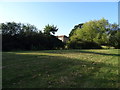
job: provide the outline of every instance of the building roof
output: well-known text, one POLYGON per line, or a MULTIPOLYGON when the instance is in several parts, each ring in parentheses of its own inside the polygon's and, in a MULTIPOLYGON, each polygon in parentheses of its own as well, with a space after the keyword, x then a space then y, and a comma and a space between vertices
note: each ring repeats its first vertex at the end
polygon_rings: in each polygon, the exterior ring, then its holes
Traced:
POLYGON ((69 38, 65 35, 62 35, 58 36, 55 37, 64 37, 69 38))

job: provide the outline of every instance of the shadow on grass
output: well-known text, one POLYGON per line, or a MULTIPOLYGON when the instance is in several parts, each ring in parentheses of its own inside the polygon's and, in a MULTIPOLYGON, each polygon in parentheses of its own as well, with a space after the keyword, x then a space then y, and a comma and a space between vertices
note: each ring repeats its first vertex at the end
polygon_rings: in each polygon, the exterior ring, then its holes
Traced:
POLYGON ((120 56, 120 54, 113 54, 101 53, 96 52, 84 51, 80 51, 80 53, 88 53, 101 55, 112 56, 120 56))
MULTIPOLYGON (((75 59, 73 57, 73 59, 65 57, 59 56, 41 55, 18 55, 11 53, 10 55, 12 60, 13 57, 14 61, 16 60, 16 62, 10 62, 8 66, 5 68, 3 68, 3 88, 100 88, 109 87, 113 88, 117 88, 117 81, 118 75, 111 71, 113 70, 117 70, 118 67, 117 66, 109 65, 102 63, 98 63, 87 61, 75 59), (106 70, 102 70, 103 67, 106 70), (19 60, 17 59, 22 58, 19 60)), ((3 61, 3 62, 5 66, 4 59, 3 61)), ((89 52, 85 52, 83 53, 87 53, 89 52)), ((3 55, 4 57, 6 56, 4 55, 3 55)))
MULTIPOLYGON (((120 56, 119 52, 118 54, 112 54, 104 53, 100 52, 102 53, 92 51, 82 50, 53 50, 55 51, 49 50, 51 51, 48 50, 46 51, 42 51, 45 53, 50 53, 63 54, 76 53, 82 53, 95 54, 100 55, 113 56, 120 56)), ((101 50, 102 50, 102 49, 101 48, 101 50)))

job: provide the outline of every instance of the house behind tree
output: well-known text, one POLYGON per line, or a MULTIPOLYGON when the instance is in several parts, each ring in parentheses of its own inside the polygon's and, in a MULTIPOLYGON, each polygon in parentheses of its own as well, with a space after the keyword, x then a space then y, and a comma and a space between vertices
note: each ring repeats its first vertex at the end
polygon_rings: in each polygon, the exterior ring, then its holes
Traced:
POLYGON ((65 35, 59 35, 61 36, 56 36, 58 39, 65 43, 70 39, 65 35))

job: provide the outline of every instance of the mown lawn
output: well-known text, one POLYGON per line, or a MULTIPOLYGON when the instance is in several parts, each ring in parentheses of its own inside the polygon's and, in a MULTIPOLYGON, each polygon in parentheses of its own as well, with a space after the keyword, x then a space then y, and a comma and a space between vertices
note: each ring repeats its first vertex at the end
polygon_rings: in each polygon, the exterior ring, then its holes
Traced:
POLYGON ((118 61, 118 57, 120 57, 120 54, 118 54, 118 49, 97 49, 95 50, 57 50, 37 51, 31 51, 3 52, 2 55, 2 76, 2 82, 3 88, 120 88, 119 81, 118 83, 119 76, 118 72, 119 68, 118 61))

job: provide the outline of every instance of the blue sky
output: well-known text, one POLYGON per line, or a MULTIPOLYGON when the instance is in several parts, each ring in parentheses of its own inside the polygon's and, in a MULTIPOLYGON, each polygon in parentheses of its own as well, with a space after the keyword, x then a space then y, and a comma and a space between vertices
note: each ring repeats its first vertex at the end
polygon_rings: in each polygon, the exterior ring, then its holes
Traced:
POLYGON ((118 17, 119 15, 118 19, 118 23, 120 26, 120 10, 119 12, 120 8, 120 2, 119 0, 118 7, 118 17))
POLYGON ((97 20, 102 18, 103 17, 109 21, 111 23, 118 23, 118 3, 116 2, 0 2, 0 23, 5 22, 12 22, 12 21, 24 23, 28 23, 36 26, 38 29, 43 30, 44 26, 48 24, 52 25, 52 24, 56 25, 59 29, 56 35, 66 35, 68 36, 72 28, 77 24, 86 22, 90 20, 97 20))

